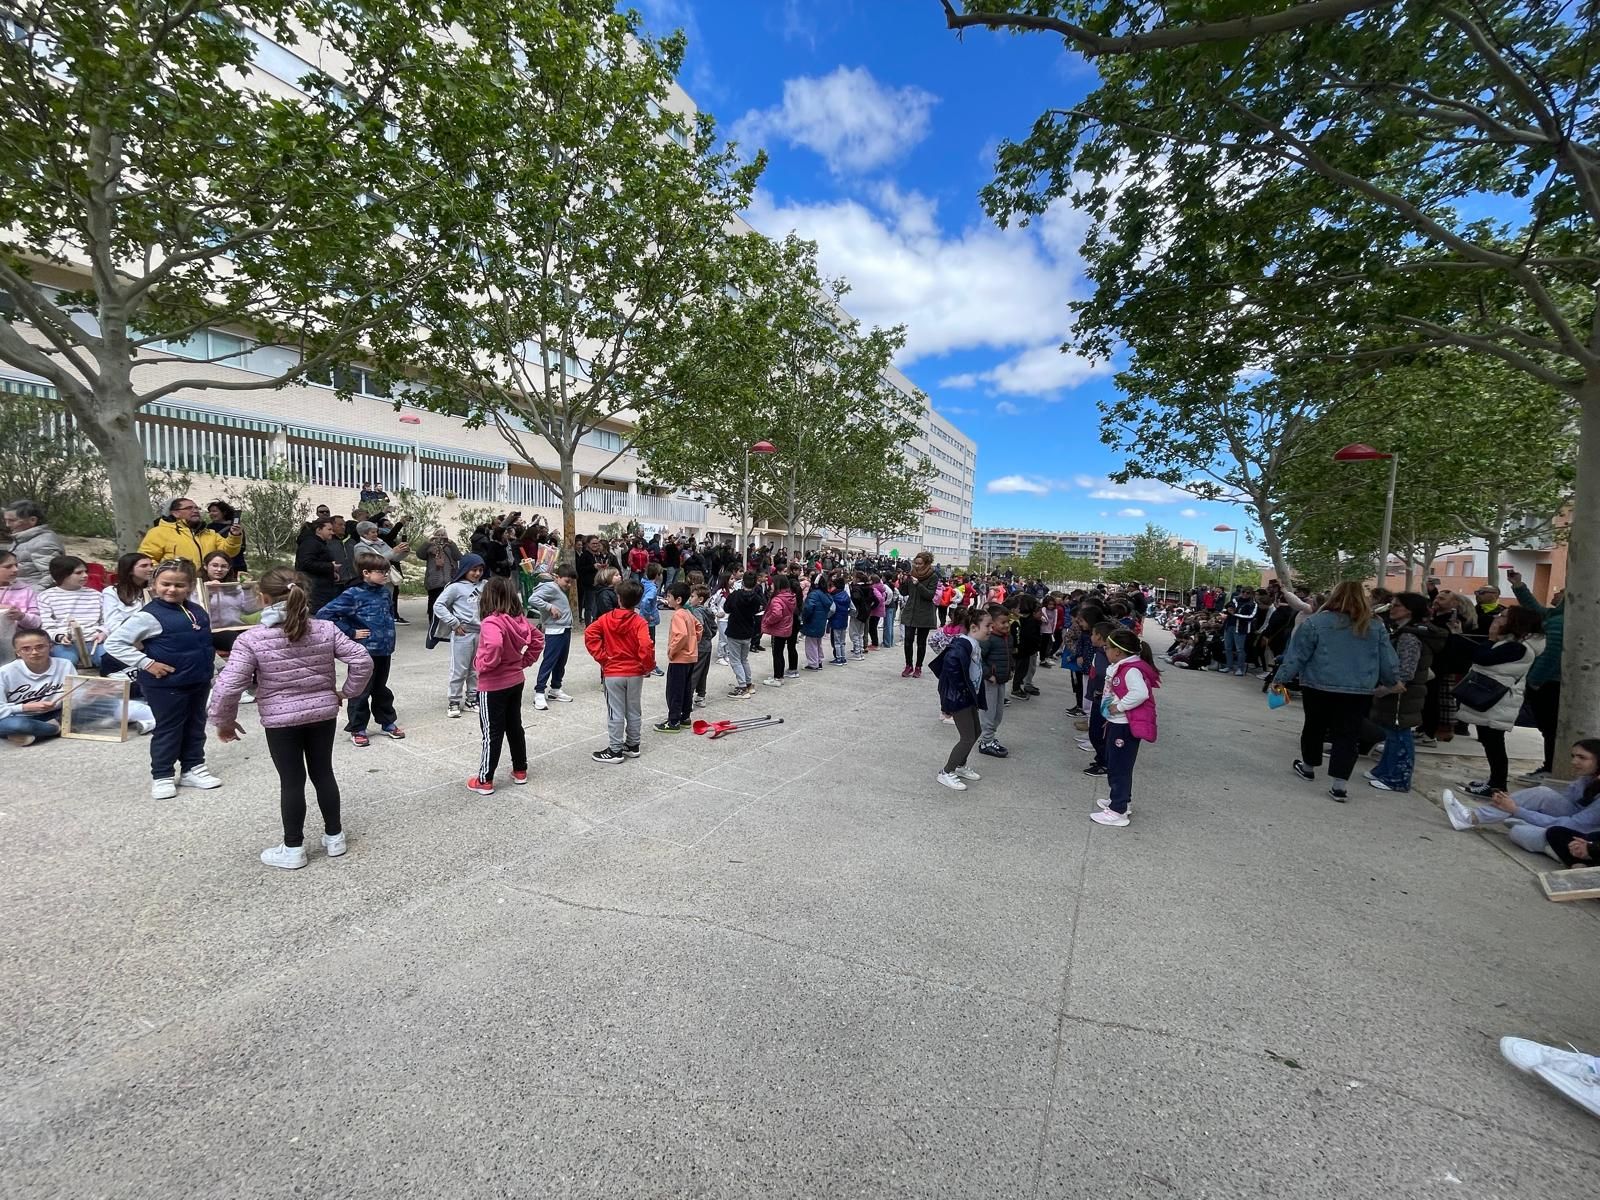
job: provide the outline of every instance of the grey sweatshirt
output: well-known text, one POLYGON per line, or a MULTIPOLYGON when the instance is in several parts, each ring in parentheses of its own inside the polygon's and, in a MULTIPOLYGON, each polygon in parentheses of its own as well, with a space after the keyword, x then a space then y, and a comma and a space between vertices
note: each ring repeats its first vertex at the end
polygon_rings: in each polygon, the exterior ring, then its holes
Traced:
POLYGON ((476 633, 480 627, 479 598, 483 584, 481 580, 476 583, 463 579, 451 584, 441 593, 433 606, 433 614, 441 623, 452 628, 459 626, 465 627, 470 633, 476 633))
POLYGON ((529 596, 529 616, 541 621, 546 632, 559 632, 571 629, 572 615, 568 596, 554 580, 540 583, 529 596))

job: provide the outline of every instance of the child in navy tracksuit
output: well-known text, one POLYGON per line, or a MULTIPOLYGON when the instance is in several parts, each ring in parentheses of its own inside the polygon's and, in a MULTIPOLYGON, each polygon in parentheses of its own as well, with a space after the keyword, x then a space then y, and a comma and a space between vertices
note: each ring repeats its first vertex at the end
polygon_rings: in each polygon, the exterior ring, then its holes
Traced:
POLYGON ((1119 628, 1117 622, 1101 621, 1091 631, 1091 645, 1094 651, 1085 685, 1085 700, 1089 709, 1088 746, 1080 740, 1079 747, 1093 751, 1094 759, 1090 766, 1084 769, 1085 774, 1099 776, 1108 774, 1105 756, 1105 718, 1100 704, 1105 688, 1110 662, 1105 649, 1107 637, 1119 628))
POLYGON ((369 746, 368 720, 376 720, 384 734, 398 741, 407 736, 398 723, 393 693, 388 682, 397 633, 391 606, 388 560, 377 554, 363 551, 356 554, 355 564, 361 579, 322 607, 315 616, 333 623, 347 636, 362 646, 372 659, 373 669, 364 693, 348 702, 346 730, 356 747, 369 746))
POLYGON ((847 661, 845 653, 846 633, 850 617, 851 605, 848 590, 842 577, 830 579, 828 587, 833 596, 834 609, 830 621, 830 628, 834 665, 844 665, 847 661))

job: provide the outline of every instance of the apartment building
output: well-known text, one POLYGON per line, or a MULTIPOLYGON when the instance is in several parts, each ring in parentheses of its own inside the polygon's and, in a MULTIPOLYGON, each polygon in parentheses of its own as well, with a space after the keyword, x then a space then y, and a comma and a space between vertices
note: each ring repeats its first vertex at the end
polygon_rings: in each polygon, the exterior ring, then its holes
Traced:
POLYGON ((1043 542, 1057 544, 1068 556, 1093 562, 1103 571, 1119 567, 1134 555, 1135 537, 1128 535, 1007 528, 974 529, 969 545, 969 557, 973 564, 988 564, 1009 557, 1022 557, 1036 544, 1043 542))
MULTIPOLYGON (((445 502, 444 520, 453 527, 462 508, 516 509, 560 527, 561 504, 554 488, 492 428, 471 428, 465 418, 427 410, 409 401, 401 383, 388 392, 375 373, 355 366, 276 389, 178 391, 142 411, 136 424, 150 466, 191 475, 197 496, 219 495, 231 481, 260 477, 278 461, 308 481, 309 500, 348 512, 363 481, 374 481, 391 493, 405 486, 445 502), (352 395, 340 401, 334 385, 342 384, 352 395)), ((650 486, 639 457, 624 451, 632 422, 628 413, 585 435, 576 460, 578 531, 585 534, 613 522, 637 521, 648 532, 735 537, 740 517, 685 493, 650 486)), ((977 445, 935 412, 907 377, 892 368, 887 382, 920 404, 919 431, 904 448, 909 457, 927 456, 936 471, 920 526, 883 546, 908 556, 925 546, 942 562, 963 558, 971 527, 977 445)), ((299 360, 283 348, 258 345, 238 330, 212 327, 183 342, 151 346, 138 376, 143 387, 203 374, 230 383, 264 382, 293 370, 299 360)), ((285 97, 299 94, 294 83, 314 61, 336 72, 321 46, 281 46, 252 30, 256 46, 255 73, 266 90, 285 97)), ((0 403, 6 395, 54 400, 56 391, 44 380, 0 363, 0 403)), ((34 275, 40 284, 67 291, 85 286, 86 265, 41 264, 34 275)), ((558 456, 546 442, 528 432, 523 440, 542 470, 555 475, 558 456)), ((668 104, 691 124, 696 105, 677 87, 668 104)), ((785 532, 780 524, 752 529, 754 539, 781 541, 785 532)), ((567 363, 567 372, 582 383, 586 367, 582 360, 567 363)), ((74 317, 89 332, 98 332, 91 314, 74 317)), ((843 542, 845 530, 822 531, 826 542, 843 542)), ((15 327, 42 342, 22 320, 15 327)))

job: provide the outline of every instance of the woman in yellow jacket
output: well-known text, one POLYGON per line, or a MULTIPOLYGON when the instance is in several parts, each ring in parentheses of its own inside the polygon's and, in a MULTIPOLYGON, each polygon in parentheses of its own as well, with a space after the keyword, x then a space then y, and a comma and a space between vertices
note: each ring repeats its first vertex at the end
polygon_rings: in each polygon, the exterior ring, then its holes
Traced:
POLYGON ((236 522, 225 537, 205 527, 205 515, 194 501, 186 497, 178 497, 165 502, 159 520, 146 533, 137 550, 157 563, 177 559, 186 560, 194 566, 197 573, 205 556, 215 551, 227 554, 230 558, 239 554, 242 544, 242 529, 236 522))

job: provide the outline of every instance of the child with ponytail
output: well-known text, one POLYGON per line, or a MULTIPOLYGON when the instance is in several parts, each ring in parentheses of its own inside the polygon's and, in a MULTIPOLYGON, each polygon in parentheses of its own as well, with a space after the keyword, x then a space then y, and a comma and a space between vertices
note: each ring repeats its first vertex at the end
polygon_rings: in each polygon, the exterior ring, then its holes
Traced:
POLYGON ((283 841, 260 854, 263 864, 289 870, 307 865, 302 833, 306 811, 305 784, 310 777, 324 824, 323 847, 331 859, 347 852, 341 820, 339 787, 333 773, 332 754, 341 702, 363 696, 374 671, 371 656, 330 621, 311 618, 309 581, 286 566, 268 570, 257 583, 262 609, 260 624, 240 634, 211 695, 209 720, 225 744, 244 735, 237 719, 241 696, 253 685, 268 750, 279 775, 283 841), (342 692, 338 685, 335 660, 346 663, 346 678, 342 692))
POLYGON ((1157 733, 1154 693, 1161 679, 1149 647, 1128 628, 1118 627, 1105 637, 1105 651, 1109 664, 1101 707, 1105 718, 1104 751, 1109 795, 1090 816, 1095 822, 1112 827, 1126 827, 1130 822, 1132 777, 1140 741, 1155 742, 1157 733))
POLYGON ((479 795, 492 795, 503 743, 510 748, 513 784, 527 784, 528 762, 521 706, 527 668, 537 664, 544 647, 544 635, 526 619, 519 589, 506 577, 494 576, 485 583, 479 601, 480 631, 472 665, 478 680, 478 712, 480 724, 480 761, 476 773, 466 781, 466 788, 479 795))

